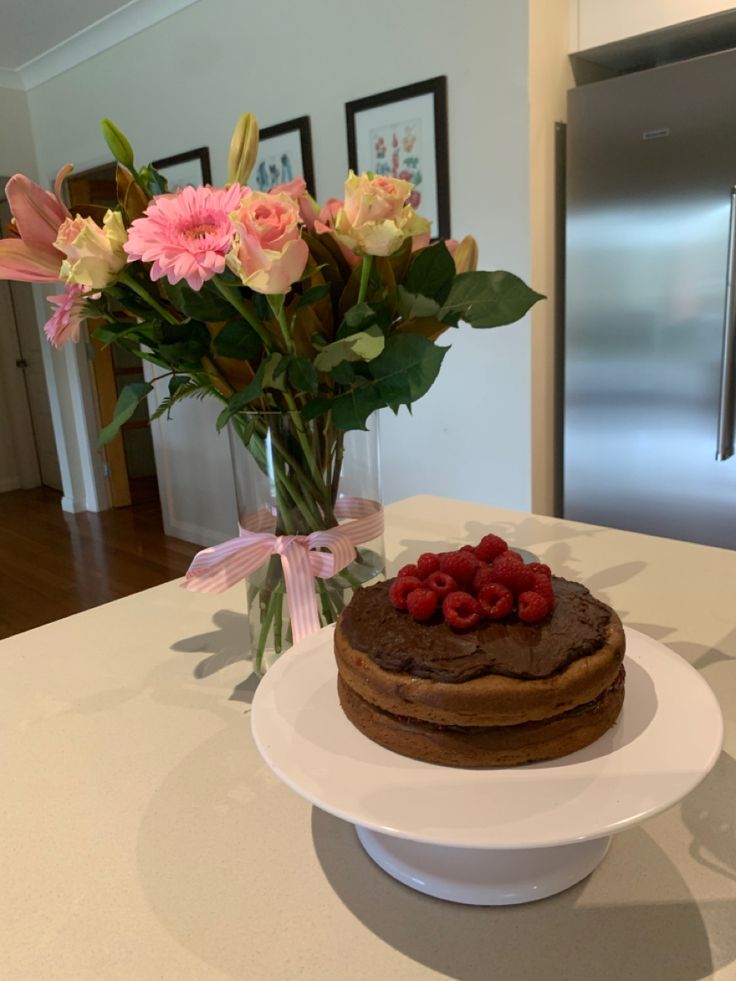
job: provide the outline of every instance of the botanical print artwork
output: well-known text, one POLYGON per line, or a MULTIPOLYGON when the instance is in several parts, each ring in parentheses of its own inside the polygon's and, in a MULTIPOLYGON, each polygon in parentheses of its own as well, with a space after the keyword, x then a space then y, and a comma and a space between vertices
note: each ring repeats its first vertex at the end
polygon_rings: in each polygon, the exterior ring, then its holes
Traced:
POLYGON ((422 150, 422 122, 420 118, 414 118, 376 127, 370 130, 371 160, 370 169, 380 176, 388 176, 411 182, 414 186, 409 202, 414 209, 420 205, 422 195, 422 182, 421 163, 423 155, 422 150))
POLYGON ((294 168, 289 152, 284 152, 279 155, 272 155, 261 158, 257 163, 254 178, 257 190, 263 192, 267 192, 272 188, 280 184, 290 182, 295 176, 294 168))

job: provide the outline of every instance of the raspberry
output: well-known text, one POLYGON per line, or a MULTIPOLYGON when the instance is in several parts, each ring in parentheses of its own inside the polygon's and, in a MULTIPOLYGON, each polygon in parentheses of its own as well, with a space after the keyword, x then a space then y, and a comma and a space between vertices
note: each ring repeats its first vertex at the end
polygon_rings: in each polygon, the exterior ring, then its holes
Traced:
POLYGON ((423 622, 429 620, 436 611, 438 603, 438 594, 431 589, 423 588, 418 588, 411 591, 407 597, 406 602, 407 610, 415 621, 423 622))
POLYGON ((429 552, 421 554, 416 562, 419 577, 425 579, 432 574, 440 570, 440 560, 438 555, 429 552))
POLYGON ((454 629, 465 629, 475 626, 480 620, 480 614, 478 604, 475 598, 466 592, 456 591, 445 597, 442 604, 442 610, 446 623, 454 629))
POLYGON ((505 560, 512 561, 516 562, 518 564, 523 564, 523 560, 522 556, 518 553, 512 550, 506 550, 495 558, 501 558, 505 560))
POLYGON ((407 564, 399 570, 397 574, 397 578, 410 577, 419 578, 419 574, 417 565, 413 564, 407 564))
POLYGON ((468 552, 473 555, 475 555, 475 546, 468 544, 460 547, 459 551, 464 552, 468 552))
POLYGON ((517 603, 517 611, 519 618, 526 623, 535 623, 540 621, 546 616, 549 611, 549 607, 545 598, 535 591, 524 591, 519 595, 517 603))
POLYGON ((543 573, 534 572, 534 581, 533 591, 542 596, 547 601, 549 612, 555 607, 556 599, 554 589, 551 578, 543 573))
POLYGON ((526 567, 530 570, 536 573, 544 574, 547 578, 551 578, 552 573, 550 567, 544 563, 532 562, 534 563, 529 563, 526 567))
POLYGON ((454 579, 449 575, 445 573, 437 571, 430 574, 424 582, 424 585, 434 591, 440 599, 444 599, 447 595, 458 590, 458 585, 454 579))
POLYGON ((440 570, 453 577, 458 583, 463 585, 471 583, 480 563, 471 553, 458 551, 447 553, 440 558, 440 570))
POLYGON ((476 595, 486 586, 497 582, 496 578, 492 570, 489 566, 481 566, 475 574, 472 585, 473 590, 476 595))
POLYGON ((512 592, 505 586, 499 583, 491 583, 480 590, 477 597, 478 604, 483 615, 492 620, 500 619, 512 612, 514 600, 512 592))
POLYGON ((533 589, 535 582, 535 574, 527 569, 522 563, 509 558, 505 554, 493 561, 491 569, 496 581, 505 585, 517 596, 524 591, 533 589))
POLYGON ((404 577, 396 578, 389 589, 389 598, 392 604, 396 609, 403 610, 407 609, 406 601, 409 593, 418 588, 423 588, 423 583, 418 577, 405 576, 404 577))
POLYGON ((484 536, 476 547, 475 552, 476 556, 481 560, 489 563, 508 548, 506 541, 498 536, 491 534, 484 536))

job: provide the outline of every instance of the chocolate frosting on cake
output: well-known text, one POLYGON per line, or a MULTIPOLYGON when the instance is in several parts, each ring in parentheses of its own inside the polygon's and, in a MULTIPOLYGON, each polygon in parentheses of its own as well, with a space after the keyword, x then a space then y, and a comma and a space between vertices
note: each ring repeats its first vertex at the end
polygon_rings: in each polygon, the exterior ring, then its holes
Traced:
POLYGON ((415 622, 407 613, 395 609, 387 598, 391 580, 358 591, 342 615, 342 628, 351 646, 365 653, 383 669, 441 682, 460 683, 488 674, 497 674, 526 679, 547 677, 579 658, 591 654, 603 645, 611 615, 609 607, 594 598, 584 585, 553 577, 557 601, 553 613, 538 624, 525 624, 514 617, 495 622, 483 621, 478 628, 462 632, 455 631, 440 619, 424 624, 415 622))

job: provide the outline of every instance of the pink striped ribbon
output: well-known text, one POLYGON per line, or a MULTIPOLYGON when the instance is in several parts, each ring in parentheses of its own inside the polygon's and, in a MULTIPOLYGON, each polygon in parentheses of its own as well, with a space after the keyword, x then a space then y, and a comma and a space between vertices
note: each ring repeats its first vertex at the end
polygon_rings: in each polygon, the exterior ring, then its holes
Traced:
POLYGON ((190 591, 215 593, 224 591, 259 568, 275 553, 281 557, 294 643, 320 627, 314 577, 330 578, 350 564, 356 558, 356 546, 382 535, 384 526, 383 510, 378 502, 362 498, 344 497, 337 500, 335 511, 337 518, 353 519, 327 530, 306 535, 275 535, 276 518, 266 507, 243 518, 238 537, 199 552, 191 563, 182 586, 190 591))

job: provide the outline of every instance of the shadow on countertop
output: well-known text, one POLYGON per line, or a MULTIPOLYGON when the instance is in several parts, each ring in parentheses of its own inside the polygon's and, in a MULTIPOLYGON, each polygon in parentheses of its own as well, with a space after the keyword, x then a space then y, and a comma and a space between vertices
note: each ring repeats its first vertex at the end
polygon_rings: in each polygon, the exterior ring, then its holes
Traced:
MULTIPOLYGON (((417 893, 390 878, 362 851, 352 826, 315 808, 312 813, 312 832, 317 856, 330 883, 346 907, 380 939, 413 960, 458 981, 527 981, 538 978, 565 981, 697 981, 736 960, 736 933, 728 928, 736 915, 736 899, 697 904, 676 867, 644 828, 634 829, 615 837, 609 855, 591 877, 554 897, 521 906, 479 907, 457 905, 417 893), (714 924, 720 924, 720 936, 709 938, 714 924)), ((697 792, 690 797, 697 811, 697 792)))

